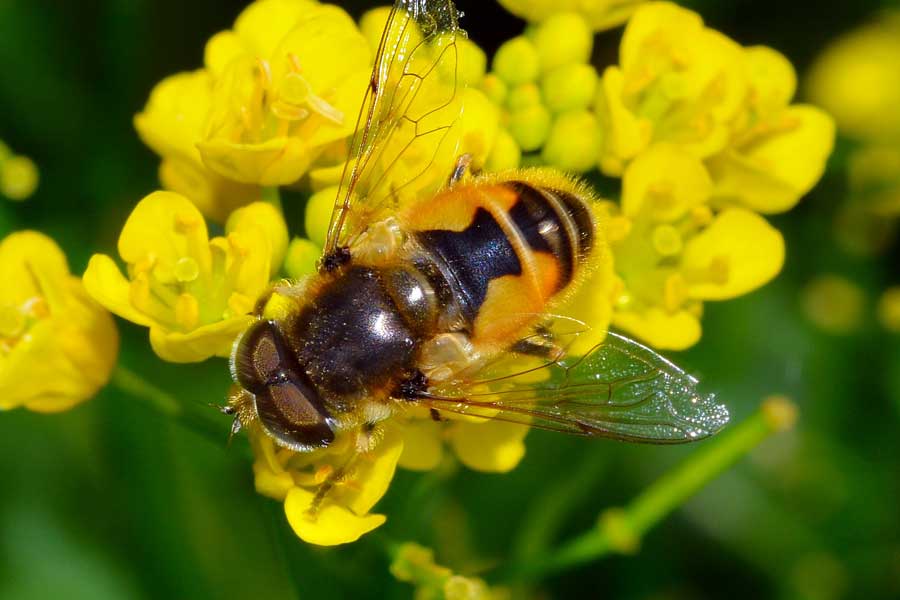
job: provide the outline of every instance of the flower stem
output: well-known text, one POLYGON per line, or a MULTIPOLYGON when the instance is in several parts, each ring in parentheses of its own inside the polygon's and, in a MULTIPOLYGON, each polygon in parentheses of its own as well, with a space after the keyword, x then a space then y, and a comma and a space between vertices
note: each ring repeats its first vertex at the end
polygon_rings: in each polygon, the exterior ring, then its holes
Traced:
POLYGON ((614 552, 627 554, 636 552, 644 534, 709 482, 747 454, 772 434, 791 428, 796 418, 796 407, 785 397, 773 397, 766 400, 758 411, 741 423, 708 442, 675 468, 663 476, 632 501, 627 507, 608 509, 601 515, 598 526, 565 543, 561 547, 534 558, 512 563, 497 573, 493 579, 501 581, 520 581, 533 580, 596 560, 614 552))
POLYGON ((110 384, 122 392, 142 402, 153 411, 186 427, 222 445, 227 444, 229 437, 229 426, 227 421, 210 406, 193 402, 183 402, 157 387, 129 368, 119 364, 113 373, 110 384))

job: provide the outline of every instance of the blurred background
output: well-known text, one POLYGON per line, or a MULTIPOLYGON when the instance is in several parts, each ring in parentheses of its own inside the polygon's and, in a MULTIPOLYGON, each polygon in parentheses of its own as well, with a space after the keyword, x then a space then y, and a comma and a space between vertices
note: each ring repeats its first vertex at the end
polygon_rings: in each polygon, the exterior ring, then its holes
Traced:
MULTIPOLYGON (((382 537, 434 547, 439 562, 461 572, 479 573, 540 538, 565 539, 593 526, 602 509, 622 505, 692 452, 693 448, 632 446, 532 432, 527 457, 507 475, 478 474, 450 464, 427 475, 401 471, 377 510, 390 516, 382 532, 345 547, 320 550, 293 537, 279 504, 255 494, 244 441, 226 447, 227 417, 211 436, 171 423, 117 390, 109 389, 72 411, 48 417, 21 410, 0 414, 0 598, 153 598, 158 597, 409 598, 414 590, 390 576, 382 537)), ((900 282, 900 246, 893 231, 900 201, 900 170, 866 170, 864 134, 843 132, 821 183, 793 211, 772 219, 787 239, 788 259, 781 276, 758 292, 724 303, 707 303, 702 342, 676 359, 726 402, 739 422, 771 394, 786 394, 800 406, 797 429, 769 440, 647 535, 636 556, 615 556, 553 576, 537 584, 538 597, 716 598, 886 598, 900 595, 900 300, 882 295, 900 282), (872 191, 887 192, 893 176, 894 209, 871 210, 872 191)), ((82 1, 0 0, 0 140, 37 163, 42 180, 34 197, 21 204, 0 199, 0 237, 15 229, 39 228, 61 243, 76 273, 82 272, 92 252, 113 250, 121 225, 136 201, 157 187, 157 157, 139 141, 130 122, 155 83, 170 73, 198 68, 207 38, 230 25, 245 3, 239 0, 98 0, 82 1)), ((858 1, 696 0, 682 3, 700 12, 709 24, 745 45, 765 43, 792 60, 803 80, 826 46, 898 2, 858 1)), ((185 366, 164 363, 151 354, 145 331, 120 320, 122 363, 173 394, 202 406, 222 402, 229 384, 225 360, 185 366)), ((466 30, 489 53, 525 26, 492 1, 458 0, 466 30)), ((594 64, 614 64, 621 29, 599 34, 594 64)), ((355 0, 340 3, 357 16, 374 3, 355 0)), ((900 76, 892 81, 886 93, 900 99, 900 76)))

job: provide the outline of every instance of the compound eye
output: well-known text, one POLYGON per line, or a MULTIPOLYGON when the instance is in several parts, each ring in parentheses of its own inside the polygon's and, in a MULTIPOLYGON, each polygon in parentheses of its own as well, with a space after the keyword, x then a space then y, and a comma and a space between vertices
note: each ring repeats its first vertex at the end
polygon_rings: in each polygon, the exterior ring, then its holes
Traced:
POLYGON ((261 393, 272 380, 276 378, 282 367, 286 353, 279 333, 274 323, 270 321, 258 321, 246 330, 235 347, 232 357, 232 365, 233 377, 240 386, 254 394, 261 393))
POLYGON ((267 387, 265 391, 255 395, 255 402, 257 414, 264 429, 282 445, 297 451, 305 451, 326 446, 334 440, 335 435, 330 426, 330 417, 313 389, 301 378, 289 373, 285 379, 267 387))
POLYGON ((330 425, 331 418, 310 380, 295 363, 274 321, 261 321, 252 325, 242 336, 236 346, 232 356, 232 373, 237 383, 254 396, 257 415, 262 426, 280 445, 299 451, 304 451, 328 445, 335 437, 330 425))

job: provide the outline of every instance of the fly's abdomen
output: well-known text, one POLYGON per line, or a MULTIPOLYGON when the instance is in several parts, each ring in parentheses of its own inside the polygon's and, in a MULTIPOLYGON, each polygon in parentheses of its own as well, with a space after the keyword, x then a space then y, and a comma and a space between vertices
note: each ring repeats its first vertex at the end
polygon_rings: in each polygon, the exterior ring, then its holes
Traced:
POLYGON ((511 343, 524 328, 536 321, 552 299, 572 284, 591 252, 594 242, 594 222, 586 202, 575 193, 520 180, 510 180, 496 183, 464 185, 446 191, 429 204, 429 215, 409 213, 408 223, 424 253, 438 265, 453 292, 461 314, 476 343, 499 345, 511 343), (441 227, 442 218, 448 225, 441 227))

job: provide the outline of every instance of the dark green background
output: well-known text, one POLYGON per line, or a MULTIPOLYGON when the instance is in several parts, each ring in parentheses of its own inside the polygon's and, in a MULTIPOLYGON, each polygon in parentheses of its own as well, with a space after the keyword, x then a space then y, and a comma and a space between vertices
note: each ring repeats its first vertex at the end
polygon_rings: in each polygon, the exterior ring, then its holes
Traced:
MULTIPOLYGON (((217 437, 203 435, 163 419, 132 398, 109 388, 94 400, 62 415, 40 416, 20 410, 0 415, 0 598, 268 597, 272 598, 411 597, 412 589, 389 576, 383 540, 412 540, 435 547, 440 561, 466 572, 495 564, 521 543, 518 536, 538 514, 557 524, 552 536, 563 539, 591 527, 601 510, 624 503, 693 450, 686 447, 642 447, 532 433, 524 463, 509 475, 483 475, 451 467, 425 475, 401 471, 378 509, 390 517, 381 533, 342 549, 315 549, 292 537, 279 504, 255 495, 244 442, 225 448, 226 418, 217 437)), ((850 144, 842 140, 823 181, 792 213, 773 219, 788 239, 788 261, 780 278, 759 292, 731 302, 707 305, 702 343, 678 359, 729 405, 737 421, 749 415, 768 393, 787 393, 801 406, 797 432, 771 440, 648 535, 638 556, 612 558, 547 579, 540 586, 546 597, 594 596, 656 599, 705 597, 870 598, 900 596, 900 441, 900 341, 879 330, 871 313, 859 333, 838 337, 819 332, 803 317, 799 291, 814 276, 825 271, 845 274, 868 290, 870 310, 878 290, 900 282, 897 247, 880 259, 858 259, 842 253, 831 239, 832 215, 845 190, 843 167, 850 144)), ((236 1, 113 0, 71 1, 0 0, 0 139, 38 163, 43 181, 35 197, 23 205, 0 201, 0 234, 27 227, 45 230, 63 246, 78 273, 94 250, 111 251, 123 220, 137 200, 156 188, 157 158, 140 143, 130 123, 154 84, 169 73, 199 67, 206 38, 230 25, 244 3, 236 1)), ((865 20, 882 3, 755 0, 690 1, 711 24, 744 44, 768 44, 786 53, 802 72, 829 39, 865 20)), ((223 399, 229 380, 224 360, 189 366, 165 365, 150 352, 145 330, 120 322, 123 363, 183 400, 201 407, 223 399)), ((459 1, 470 36, 490 51, 523 26, 490 1, 459 1)), ((600 65, 614 62, 618 32, 599 38, 595 57, 600 65)), ((355 14, 369 4, 356 1, 355 14)))

